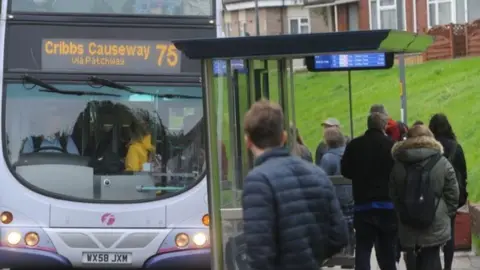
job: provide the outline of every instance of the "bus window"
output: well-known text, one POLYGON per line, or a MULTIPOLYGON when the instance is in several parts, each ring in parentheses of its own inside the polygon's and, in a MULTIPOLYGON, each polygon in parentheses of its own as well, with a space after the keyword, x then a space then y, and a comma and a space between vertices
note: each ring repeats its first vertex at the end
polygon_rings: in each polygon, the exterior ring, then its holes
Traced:
POLYGON ((127 91, 106 87, 93 87, 85 83, 79 84, 47 84, 57 91, 27 83, 6 83, 6 120, 7 152, 12 170, 18 179, 39 192, 43 191, 55 197, 77 200, 114 201, 130 201, 160 199, 171 193, 183 191, 197 184, 204 175, 205 167, 202 96, 200 87, 162 87, 128 85, 138 93, 134 94, 127 91), (139 187, 148 188, 140 191, 139 187))
POLYGON ((148 15, 197 16, 212 16, 212 0, 80 0, 12 0, 11 5, 13 12, 30 12, 37 13, 41 12, 56 13, 105 14, 134 15, 148 15))

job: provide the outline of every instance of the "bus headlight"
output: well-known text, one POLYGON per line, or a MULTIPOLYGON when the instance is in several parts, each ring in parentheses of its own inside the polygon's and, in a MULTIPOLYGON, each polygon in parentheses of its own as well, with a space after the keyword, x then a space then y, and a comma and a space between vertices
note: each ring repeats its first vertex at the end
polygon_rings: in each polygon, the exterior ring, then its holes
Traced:
POLYGON ((207 241, 207 238, 205 234, 203 233, 198 233, 194 235, 193 240, 194 244, 200 247, 205 245, 207 241))
POLYGON ((24 240, 26 245, 31 247, 36 246, 39 242, 39 237, 37 233, 34 232, 30 232, 26 234, 24 240))
POLYGON ((180 233, 176 235, 175 239, 175 243, 177 247, 182 248, 187 247, 189 243, 189 238, 187 234, 183 233, 180 233))
POLYGON ((8 244, 13 245, 15 245, 19 244, 22 238, 21 234, 17 232, 9 232, 7 236, 7 240, 8 244))

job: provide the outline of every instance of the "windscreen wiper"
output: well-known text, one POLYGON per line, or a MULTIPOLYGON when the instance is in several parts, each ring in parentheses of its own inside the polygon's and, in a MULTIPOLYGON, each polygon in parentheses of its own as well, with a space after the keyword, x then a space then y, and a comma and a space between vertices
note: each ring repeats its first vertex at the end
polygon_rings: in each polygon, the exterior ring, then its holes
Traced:
POLYGON ((159 95, 155 95, 160 98, 175 99, 202 99, 202 97, 198 96, 185 95, 179 94, 157 94, 159 95))
MULTIPOLYGON (((139 92, 141 91, 136 91, 133 89, 125 85, 106 79, 100 78, 95 76, 91 76, 90 78, 89 76, 89 81, 93 83, 101 86, 105 86, 116 89, 122 90, 135 94, 148 94, 150 93, 139 92)), ((93 87, 95 86, 90 85, 93 87)))
POLYGON ((154 94, 135 90, 130 87, 107 79, 101 78, 94 76, 93 76, 88 79, 94 84, 95 84, 112 88, 126 91, 135 94, 146 95, 150 95, 155 96, 160 98, 175 99, 202 99, 202 97, 196 96, 187 95, 175 94, 154 94))
POLYGON ((41 80, 34 77, 28 75, 24 75, 23 78, 24 82, 32 83, 33 84, 40 87, 45 88, 38 91, 42 92, 55 93, 59 94, 72 95, 82 96, 84 95, 105 96, 120 97, 120 95, 103 93, 99 92, 83 91, 78 91, 62 90, 55 87, 54 86, 44 82, 41 80))

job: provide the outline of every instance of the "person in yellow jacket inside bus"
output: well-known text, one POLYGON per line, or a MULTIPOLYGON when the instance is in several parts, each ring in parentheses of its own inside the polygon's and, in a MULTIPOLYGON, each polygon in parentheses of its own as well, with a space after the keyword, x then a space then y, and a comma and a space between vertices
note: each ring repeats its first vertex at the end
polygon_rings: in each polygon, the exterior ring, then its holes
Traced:
POLYGON ((142 139, 134 141, 130 144, 127 153, 125 160, 125 166, 126 171, 136 171, 134 172, 142 171, 145 164, 149 162, 151 153, 155 152, 154 151, 154 147, 151 142, 151 135, 149 134, 143 137, 142 139))
POLYGON ((128 171, 138 172, 144 170, 144 165, 149 163, 151 159, 151 155, 155 153, 155 149, 152 143, 151 133, 148 131, 147 124, 143 121, 140 120, 139 123, 135 121, 132 124, 132 136, 125 159, 125 170, 128 171))

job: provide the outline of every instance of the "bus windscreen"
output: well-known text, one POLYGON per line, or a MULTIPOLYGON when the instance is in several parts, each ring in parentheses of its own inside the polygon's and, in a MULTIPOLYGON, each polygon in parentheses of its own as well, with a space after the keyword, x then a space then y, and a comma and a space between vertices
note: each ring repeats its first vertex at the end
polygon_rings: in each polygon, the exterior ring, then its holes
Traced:
POLYGON ((320 55, 309 57, 305 59, 308 70, 315 72, 338 71, 382 69, 388 69, 392 67, 393 63, 393 54, 389 53, 380 53, 375 52, 371 53, 352 53, 330 54, 320 55))

